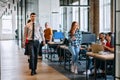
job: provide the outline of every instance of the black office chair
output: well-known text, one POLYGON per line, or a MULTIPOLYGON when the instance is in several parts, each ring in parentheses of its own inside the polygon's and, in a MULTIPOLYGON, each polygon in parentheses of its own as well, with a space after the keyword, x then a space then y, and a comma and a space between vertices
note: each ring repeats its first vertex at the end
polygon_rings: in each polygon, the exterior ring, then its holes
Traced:
MULTIPOLYGON (((51 58, 51 62, 52 60, 52 59, 56 57, 55 53, 56 55, 57 53, 57 49, 58 45, 62 45, 61 44, 57 44, 53 45, 48 44, 49 51, 48 54, 50 54, 51 58)), ((53 41, 57 43, 57 42, 61 42, 62 39, 64 39, 64 34, 61 32, 54 32, 53 35, 53 41)))

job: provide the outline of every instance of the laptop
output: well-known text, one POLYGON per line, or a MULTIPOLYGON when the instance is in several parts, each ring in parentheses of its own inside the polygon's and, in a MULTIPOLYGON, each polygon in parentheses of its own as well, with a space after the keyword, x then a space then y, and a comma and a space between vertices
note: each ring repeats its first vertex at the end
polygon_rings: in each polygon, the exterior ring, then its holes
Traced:
POLYGON ((95 53, 99 53, 100 51, 104 51, 104 49, 103 45, 97 44, 92 44, 92 52, 95 53))

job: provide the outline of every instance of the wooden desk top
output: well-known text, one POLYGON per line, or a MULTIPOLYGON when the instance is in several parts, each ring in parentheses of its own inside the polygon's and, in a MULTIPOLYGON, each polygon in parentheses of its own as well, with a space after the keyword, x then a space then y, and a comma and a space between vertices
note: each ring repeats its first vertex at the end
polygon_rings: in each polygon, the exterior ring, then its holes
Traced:
POLYGON ((64 42, 48 42, 48 44, 62 44, 64 42))
POLYGON ((60 45, 60 48, 67 49, 69 48, 65 45, 60 45))
POLYGON ((113 60, 114 58, 114 53, 102 54, 95 53, 89 52, 87 52, 87 56, 89 56, 100 59, 105 60, 113 60))

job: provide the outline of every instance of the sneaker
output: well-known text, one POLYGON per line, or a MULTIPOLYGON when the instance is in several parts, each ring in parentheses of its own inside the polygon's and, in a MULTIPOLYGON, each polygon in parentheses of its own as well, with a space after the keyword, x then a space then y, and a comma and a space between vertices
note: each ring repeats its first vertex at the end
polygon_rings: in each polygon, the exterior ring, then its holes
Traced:
POLYGON ((74 72, 74 65, 71 65, 71 72, 74 72))
MULTIPOLYGON (((96 73, 102 73, 102 70, 100 69, 96 69, 97 70, 96 73)), ((92 74, 95 73, 95 69, 93 69, 91 71, 92 74)))
POLYGON ((100 69, 98 69, 97 73, 103 73, 104 71, 100 69))
POLYGON ((89 70, 86 71, 82 73, 85 74, 87 73, 88 75, 91 74, 91 71, 89 70))
POLYGON ((75 68, 75 72, 73 73, 78 74, 78 69, 76 65, 75 68))
MULTIPOLYGON (((94 68, 89 75, 90 76, 94 76, 95 70, 94 68)), ((96 74, 102 73, 102 70, 98 69, 96 72, 96 74)))

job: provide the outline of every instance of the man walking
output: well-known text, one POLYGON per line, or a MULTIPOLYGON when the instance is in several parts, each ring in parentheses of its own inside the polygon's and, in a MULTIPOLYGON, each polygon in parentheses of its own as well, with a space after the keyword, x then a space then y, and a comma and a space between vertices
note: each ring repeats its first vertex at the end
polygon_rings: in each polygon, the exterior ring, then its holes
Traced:
POLYGON ((31 75, 32 75, 36 74, 37 64, 37 58, 38 52, 39 40, 42 39, 43 39, 43 41, 45 41, 44 38, 44 36, 41 36, 39 30, 40 32, 39 27, 40 26, 36 26, 35 23, 36 14, 35 13, 31 13, 30 16, 31 22, 27 24, 26 25, 24 29, 24 36, 23 40, 24 38, 23 42, 23 46, 25 47, 25 43, 26 37, 28 40, 28 51, 30 55, 29 67, 31 70, 31 75), (27 37, 26 36, 27 34, 27 37))

